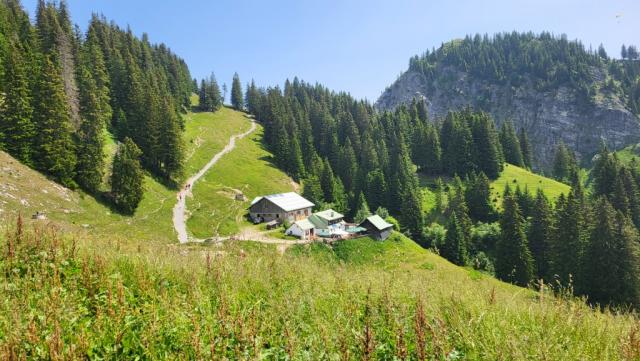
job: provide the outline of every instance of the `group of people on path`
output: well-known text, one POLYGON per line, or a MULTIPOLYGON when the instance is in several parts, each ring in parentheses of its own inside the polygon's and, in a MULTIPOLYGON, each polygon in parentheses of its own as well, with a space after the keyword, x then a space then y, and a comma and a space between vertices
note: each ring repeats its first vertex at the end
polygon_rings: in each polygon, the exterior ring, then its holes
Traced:
MULTIPOLYGON (((183 190, 184 192, 188 191, 191 187, 192 186, 191 183, 187 183, 184 188, 183 190)), ((181 200, 183 195, 183 192, 179 192, 178 195, 178 199, 181 200)), ((186 197, 186 192, 185 195, 186 197)))

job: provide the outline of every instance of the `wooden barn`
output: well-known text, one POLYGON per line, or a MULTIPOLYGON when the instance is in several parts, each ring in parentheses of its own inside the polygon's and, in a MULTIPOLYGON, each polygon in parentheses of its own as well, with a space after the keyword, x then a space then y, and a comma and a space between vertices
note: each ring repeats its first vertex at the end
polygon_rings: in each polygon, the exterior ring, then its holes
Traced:
POLYGON ((251 220, 256 223, 275 221, 281 223, 287 221, 291 223, 300 220, 305 219, 311 215, 314 204, 293 191, 288 193, 274 194, 255 198, 252 202, 249 208, 249 212, 251 220))
POLYGON ((393 229, 393 225, 386 222, 384 219, 377 215, 373 215, 364 220, 359 226, 366 229, 368 234, 374 239, 382 241, 387 239, 391 233, 393 229))

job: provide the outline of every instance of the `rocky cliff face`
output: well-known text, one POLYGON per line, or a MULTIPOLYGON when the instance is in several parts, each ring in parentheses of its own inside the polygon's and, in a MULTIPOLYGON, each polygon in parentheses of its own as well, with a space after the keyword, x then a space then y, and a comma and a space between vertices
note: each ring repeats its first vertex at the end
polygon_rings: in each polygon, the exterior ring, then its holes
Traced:
POLYGON ((400 104, 411 102, 414 97, 424 98, 427 102, 430 118, 434 120, 444 117, 448 111, 468 106, 490 113, 498 125, 510 118, 517 129, 524 127, 530 138, 535 157, 536 167, 548 169, 552 163, 556 146, 561 140, 575 151, 578 158, 584 162, 589 162, 604 140, 611 149, 618 149, 640 141, 640 119, 629 111, 619 97, 603 90, 606 77, 606 70, 594 68, 591 70, 594 88, 598 90, 590 102, 578 96, 575 90, 565 87, 543 90, 537 90, 529 80, 517 87, 492 83, 475 77, 451 67, 439 67, 436 80, 429 82, 421 73, 409 70, 398 78, 394 84, 387 88, 375 105, 380 109, 392 109, 400 104))

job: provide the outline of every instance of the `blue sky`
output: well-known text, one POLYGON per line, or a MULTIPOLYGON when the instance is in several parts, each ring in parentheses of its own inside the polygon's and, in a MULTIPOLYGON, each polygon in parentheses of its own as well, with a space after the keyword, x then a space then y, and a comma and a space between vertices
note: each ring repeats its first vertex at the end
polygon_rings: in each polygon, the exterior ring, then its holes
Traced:
MULTIPOLYGON (((455 0, 430 1, 426 0, 328 0, 320 1, 298 0, 188 0, 176 1, 142 0, 68 0, 74 22, 85 29, 92 12, 98 12, 122 26, 129 25, 137 35, 147 32, 153 42, 164 42, 187 61, 193 76, 200 78, 214 71, 220 83, 229 83, 236 70, 244 83, 254 78, 259 85, 275 85, 295 76, 310 82, 319 82, 335 90, 347 91, 359 98, 373 100, 406 69, 410 57, 452 39, 475 33, 488 34, 505 31, 550 31, 557 34, 566 33, 570 39, 581 39, 586 46, 603 43, 610 54, 618 56, 622 43, 640 45, 640 1, 636 0, 455 0)), ((34 14, 36 0, 24 0, 23 4, 30 14, 34 14)))

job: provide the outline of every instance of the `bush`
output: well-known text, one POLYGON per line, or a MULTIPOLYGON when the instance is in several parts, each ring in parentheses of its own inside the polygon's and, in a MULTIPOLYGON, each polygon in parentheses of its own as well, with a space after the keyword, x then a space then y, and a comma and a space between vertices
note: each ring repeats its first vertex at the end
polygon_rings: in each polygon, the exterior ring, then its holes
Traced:
POLYGON ((392 224, 394 230, 399 231, 400 229, 400 225, 399 221, 392 216, 387 216, 385 219, 386 222, 392 224))
POLYGON ((500 236, 500 227, 498 223, 479 223, 472 228, 471 233, 471 241, 469 247, 469 253, 473 255, 482 252, 489 254, 493 254, 496 243, 500 236))
POLYGON ((423 247, 428 248, 439 249, 444 242, 446 235, 446 228, 438 223, 434 223, 429 226, 425 228, 425 244, 422 245, 423 247))
POLYGON ((493 275, 495 271, 493 262, 484 252, 480 252, 471 258, 471 263, 472 267, 477 270, 485 272, 493 275))

